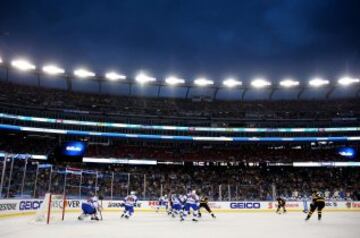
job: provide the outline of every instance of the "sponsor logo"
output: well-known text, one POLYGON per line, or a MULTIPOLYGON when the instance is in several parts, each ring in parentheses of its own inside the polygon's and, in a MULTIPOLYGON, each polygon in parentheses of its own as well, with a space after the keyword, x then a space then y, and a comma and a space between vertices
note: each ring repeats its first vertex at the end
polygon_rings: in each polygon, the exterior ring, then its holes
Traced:
POLYGON ((123 203, 121 202, 109 202, 108 204, 108 208, 119 208, 123 207, 123 203))
POLYGON ((360 208, 360 202, 354 202, 350 203, 349 201, 350 207, 356 208, 360 208))
POLYGON ((335 202, 326 202, 325 205, 327 207, 337 207, 337 203, 335 202))
POLYGON ((159 202, 157 201, 149 201, 148 205, 151 207, 158 206, 159 204, 159 202))
POLYGON ((286 208, 298 208, 299 206, 299 204, 297 203, 288 203, 284 206, 286 206, 286 208))
POLYGON ((19 206, 19 210, 23 211, 24 210, 38 210, 40 207, 42 203, 42 201, 20 201, 19 206))
POLYGON ((0 211, 3 211, 16 210, 16 205, 18 204, 14 203, 9 203, 5 204, 0 204, 0 211))
POLYGON ((273 209, 273 204, 274 203, 270 202, 268 204, 268 209, 273 209))
POLYGON ((256 202, 233 202, 235 203, 230 203, 230 208, 233 209, 260 209, 261 205, 260 203, 256 202))

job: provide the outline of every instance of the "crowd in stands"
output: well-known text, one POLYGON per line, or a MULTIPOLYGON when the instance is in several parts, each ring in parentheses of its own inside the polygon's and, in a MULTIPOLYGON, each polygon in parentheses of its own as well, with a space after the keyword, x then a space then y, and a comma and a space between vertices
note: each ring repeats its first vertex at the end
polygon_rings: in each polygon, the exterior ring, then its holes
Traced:
MULTIPOLYGON (((24 170, 24 161, 17 159, 14 163, 9 192, 9 197, 23 196, 34 197, 41 197, 49 190, 54 193, 63 193, 66 176, 66 186, 65 190, 68 197, 87 197, 90 191, 100 193, 108 199, 120 199, 131 191, 135 191, 141 199, 156 199, 162 194, 175 193, 184 193, 191 189, 195 189, 200 193, 207 196, 212 200, 273 200, 275 196, 282 196, 289 200, 294 199, 299 199, 316 191, 322 192, 328 199, 345 200, 360 200, 360 174, 357 168, 316 168, 266 167, 262 168, 224 167, 171 166, 167 165, 149 166, 92 165, 78 164, 59 164, 49 168, 43 168, 36 172, 37 164, 28 162, 24 187, 22 190, 22 185, 24 170), (63 173, 66 166, 86 170, 81 176, 77 173, 63 173), (97 176, 93 171, 98 171, 97 176)), ((7 170, 5 185, 8 185, 11 171, 7 170)), ((5 186, 2 195, 7 196, 7 187, 5 186)))
MULTIPOLYGON (((88 142, 87 150, 85 156, 88 157, 111 158, 139 159, 165 161, 223 161, 258 162, 282 162, 305 161, 345 161, 347 159, 339 155, 337 150, 343 144, 334 144, 322 145, 317 143, 309 144, 289 144, 285 145, 279 144, 223 144, 204 143, 200 144, 194 143, 158 142, 154 141, 123 141, 119 140, 101 144, 88 142)), ((21 154, 51 155, 62 142, 72 140, 48 136, 38 137, 31 136, 24 134, 17 135, 13 134, 0 134, 0 151, 4 151, 8 153, 21 154)), ((355 148, 360 151, 358 144, 345 144, 355 148)))
POLYGON ((5 105, 16 105, 19 107, 29 106, 38 110, 45 110, 49 109, 76 112, 84 114, 92 113, 113 116, 128 116, 181 117, 189 118, 194 117, 208 119, 217 119, 221 118, 234 119, 242 119, 246 118, 253 119, 326 119, 350 117, 356 117, 360 115, 360 103, 359 99, 343 100, 325 100, 321 101, 311 100, 302 100, 274 101, 270 100, 258 101, 204 101, 196 102, 190 99, 152 98, 144 98, 91 94, 76 92, 17 85, 5 82, 0 82, 0 86, 2 89, 0 93, 0 104, 5 105))

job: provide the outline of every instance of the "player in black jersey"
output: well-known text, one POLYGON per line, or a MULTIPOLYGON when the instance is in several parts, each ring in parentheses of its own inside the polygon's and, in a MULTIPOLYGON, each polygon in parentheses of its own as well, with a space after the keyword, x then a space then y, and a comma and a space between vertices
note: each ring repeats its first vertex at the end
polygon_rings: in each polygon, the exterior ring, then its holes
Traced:
POLYGON ((276 213, 281 214, 280 211, 281 207, 283 209, 283 213, 286 213, 287 212, 285 206, 286 206, 286 202, 283 198, 279 197, 276 199, 278 203, 277 206, 277 208, 276 213))
POLYGON ((310 205, 310 210, 305 220, 309 220, 314 211, 317 210, 318 212, 318 220, 321 220, 322 216, 322 210, 325 206, 325 200, 323 196, 322 196, 318 193, 313 193, 312 198, 312 203, 310 205))
POLYGON ((200 218, 202 214, 201 213, 201 208, 205 208, 210 215, 211 213, 212 218, 216 218, 215 214, 213 213, 208 204, 208 197, 204 196, 201 196, 200 201, 200 203, 198 215, 200 218))

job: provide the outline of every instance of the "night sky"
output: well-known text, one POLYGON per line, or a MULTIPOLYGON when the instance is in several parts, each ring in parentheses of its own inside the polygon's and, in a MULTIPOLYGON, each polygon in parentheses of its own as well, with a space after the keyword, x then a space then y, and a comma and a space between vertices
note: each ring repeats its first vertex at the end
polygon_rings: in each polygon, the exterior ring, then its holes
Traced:
POLYGON ((49 61, 55 62, 72 71, 76 66, 87 66, 100 74, 109 69, 114 69, 133 77, 138 70, 146 70, 159 78, 174 73, 189 80, 201 75, 214 80, 222 79, 227 76, 235 76, 245 81, 255 76, 261 75, 273 80, 277 80, 285 76, 292 76, 300 80, 308 80, 313 74, 335 78, 345 73, 360 74, 360 1, 356 0, 247 0, 152 0, 66 1, 62 0, 24 1, 1 1, 0 14, 0 53, 4 59, 25 56, 40 65, 49 61))

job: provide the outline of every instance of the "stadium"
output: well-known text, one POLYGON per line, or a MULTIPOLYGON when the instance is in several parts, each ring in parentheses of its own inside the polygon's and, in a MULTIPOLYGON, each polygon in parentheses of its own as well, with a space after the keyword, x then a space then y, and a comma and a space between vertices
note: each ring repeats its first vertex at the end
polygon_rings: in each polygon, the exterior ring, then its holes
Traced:
POLYGON ((8 50, 1 48, 8 45, 0 23, 0 232, 0 237, 61 237, 70 235, 80 237, 118 236, 133 237, 239 236, 250 237, 313 237, 323 235, 327 237, 357 237, 359 232, 360 204, 360 76, 357 72, 323 77, 318 74, 303 78, 254 76, 246 78, 232 77, 181 77, 176 74, 155 75, 144 69, 133 74, 105 68, 76 67, 76 63, 66 62, 65 66, 33 57, 10 54, 8 50))

